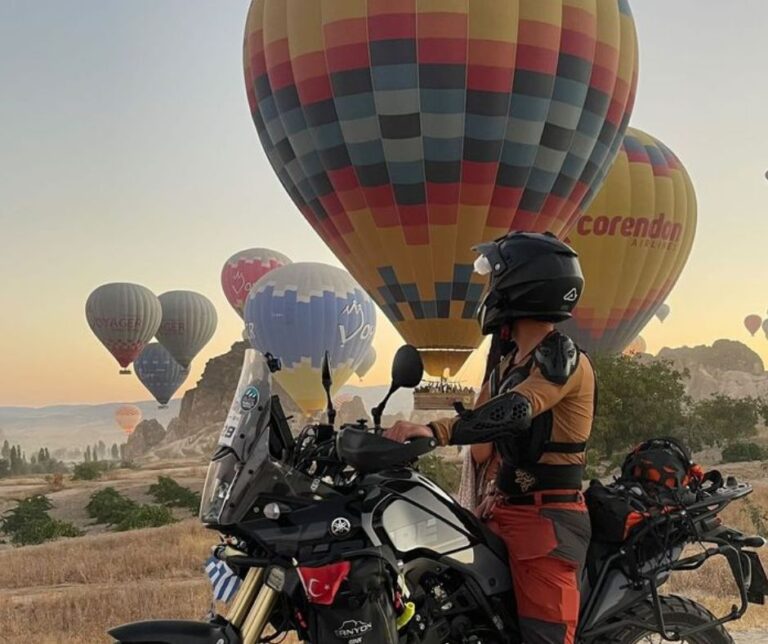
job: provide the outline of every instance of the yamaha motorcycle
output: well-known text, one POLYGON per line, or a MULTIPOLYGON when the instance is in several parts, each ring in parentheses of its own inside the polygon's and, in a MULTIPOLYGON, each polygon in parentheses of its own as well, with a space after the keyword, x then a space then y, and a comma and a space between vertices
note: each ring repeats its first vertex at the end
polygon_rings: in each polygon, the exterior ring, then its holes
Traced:
MULTIPOLYGON (((116 627, 109 633, 120 643, 203 644, 251 644, 282 641, 289 635, 312 644, 521 644, 505 545, 440 487, 418 472, 418 458, 436 448, 434 439, 421 438, 402 445, 383 437, 380 422, 388 398, 401 387, 413 388, 422 380, 423 370, 419 353, 407 344, 394 357, 390 393, 374 411, 372 429, 363 421, 337 428, 330 397, 331 379, 327 356, 321 377, 328 396, 328 422, 307 427, 296 437, 292 436, 278 396, 271 395, 270 372, 279 369, 279 361, 248 350, 236 395, 209 467, 200 510, 200 521, 223 536, 213 553, 239 576, 242 582, 224 617, 217 615, 204 622, 150 621, 116 627)), ((730 479, 701 491, 684 506, 651 520, 623 544, 612 548, 593 542, 583 576, 581 616, 577 639, 581 644, 683 641, 698 644, 725 644, 733 642, 723 625, 744 615, 749 603, 762 603, 768 590, 768 580, 755 550, 766 542, 723 525, 717 515, 731 502, 751 494, 751 486, 730 479), (661 594, 660 589, 673 572, 694 570, 718 555, 725 558, 738 588, 740 602, 720 618, 688 598, 661 594), (668 539, 662 549, 647 553, 647 533, 661 520, 668 539), (683 549, 690 542, 704 546, 692 555, 683 549)))

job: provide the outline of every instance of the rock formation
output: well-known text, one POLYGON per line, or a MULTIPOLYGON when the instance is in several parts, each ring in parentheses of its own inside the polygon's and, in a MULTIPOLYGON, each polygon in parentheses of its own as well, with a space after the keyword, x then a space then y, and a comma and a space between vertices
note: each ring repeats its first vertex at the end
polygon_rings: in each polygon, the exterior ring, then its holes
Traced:
POLYGON ((142 457, 151 452, 151 450, 160 444, 166 436, 166 431, 156 419, 142 420, 136 427, 133 433, 129 436, 125 446, 124 457, 127 461, 133 461, 142 457))

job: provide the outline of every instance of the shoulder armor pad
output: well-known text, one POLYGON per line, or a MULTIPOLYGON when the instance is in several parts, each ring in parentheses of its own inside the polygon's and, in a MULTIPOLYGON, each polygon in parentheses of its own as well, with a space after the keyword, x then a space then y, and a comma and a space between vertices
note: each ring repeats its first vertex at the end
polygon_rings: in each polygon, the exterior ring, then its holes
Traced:
POLYGON ((544 339, 534 353, 534 359, 542 374, 549 381, 559 385, 565 384, 578 367, 580 356, 580 350, 571 338, 558 332, 554 332, 544 339))

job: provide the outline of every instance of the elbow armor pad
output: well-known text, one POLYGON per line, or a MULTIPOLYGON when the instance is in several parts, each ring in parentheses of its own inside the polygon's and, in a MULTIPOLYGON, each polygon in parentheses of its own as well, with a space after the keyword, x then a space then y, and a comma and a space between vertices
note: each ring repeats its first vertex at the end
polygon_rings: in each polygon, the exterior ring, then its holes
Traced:
POLYGON ((463 412, 453 427, 450 443, 454 445, 459 445, 491 442, 504 438, 510 438, 517 434, 523 433, 529 429, 532 421, 532 407, 527 398, 515 392, 510 392, 498 396, 471 411, 463 412))

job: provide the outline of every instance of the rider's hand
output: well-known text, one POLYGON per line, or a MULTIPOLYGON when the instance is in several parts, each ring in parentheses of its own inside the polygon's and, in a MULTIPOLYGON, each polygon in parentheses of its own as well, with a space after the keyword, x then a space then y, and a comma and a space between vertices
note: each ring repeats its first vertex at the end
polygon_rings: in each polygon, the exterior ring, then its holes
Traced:
POLYGON ((433 431, 427 426, 405 421, 397 421, 392 427, 384 432, 384 437, 394 441, 402 443, 413 438, 418 438, 422 437, 429 438, 435 437, 433 431))

